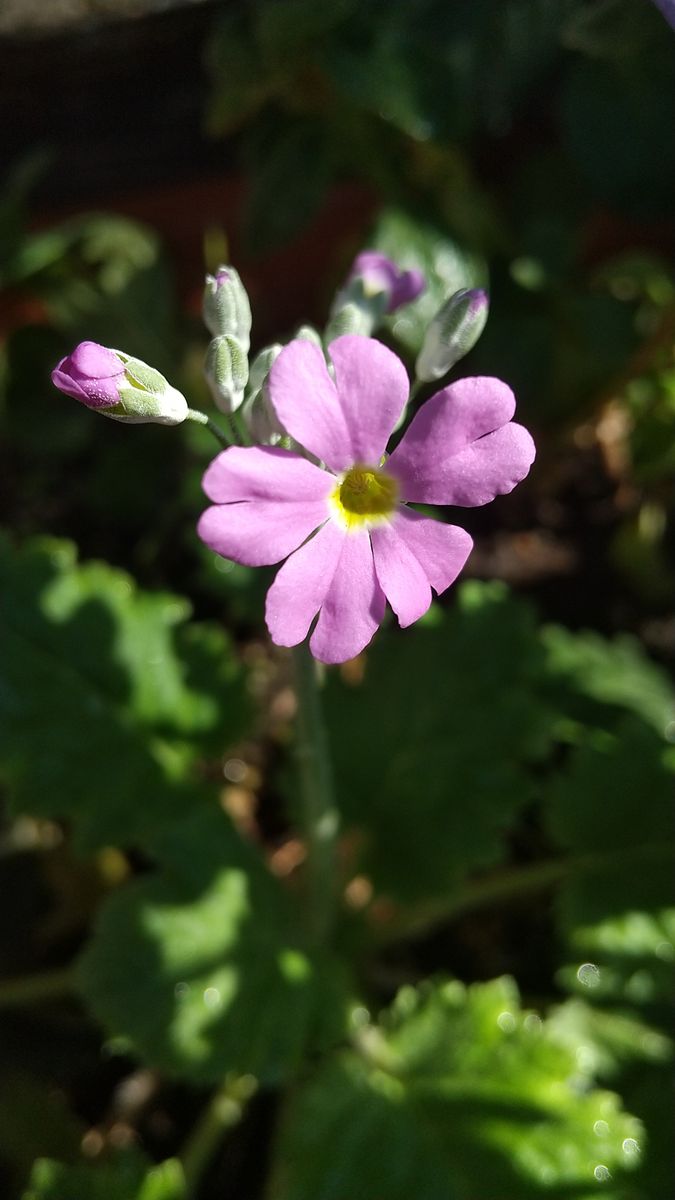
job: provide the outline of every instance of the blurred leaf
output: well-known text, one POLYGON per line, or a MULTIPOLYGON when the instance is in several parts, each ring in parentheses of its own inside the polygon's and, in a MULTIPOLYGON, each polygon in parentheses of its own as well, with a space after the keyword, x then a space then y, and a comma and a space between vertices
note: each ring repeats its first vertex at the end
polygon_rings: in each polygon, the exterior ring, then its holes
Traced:
POLYGON ((251 251, 259 255, 292 239, 316 214, 334 174, 335 166, 332 144, 320 120, 299 118, 289 123, 273 121, 268 125, 260 124, 248 142, 247 151, 250 179, 250 189, 246 205, 247 239, 251 251))
POLYGON ((326 699, 340 801, 346 822, 357 826, 365 835, 360 866, 378 888, 404 901, 451 892, 471 868, 488 866, 502 858, 504 836, 515 815, 533 796, 533 782, 527 766, 545 756, 553 735, 553 715, 536 691, 545 665, 530 608, 509 598, 502 586, 468 583, 458 589, 458 608, 439 617, 435 627, 418 627, 404 634, 381 633, 369 653, 362 686, 350 687, 330 678, 326 699), (496 703, 507 687, 508 705, 496 703))
POLYGON ((212 91, 209 99, 207 120, 209 132, 216 136, 226 134, 235 129, 256 112, 273 89, 273 82, 261 68, 259 53, 247 13, 239 11, 228 11, 219 15, 207 52, 207 64, 212 85, 212 91))
POLYGON ((637 1018, 597 1007, 578 998, 573 998, 555 1008, 550 1015, 547 1023, 557 1040, 563 1042, 584 1066, 584 1070, 605 1080, 615 1077, 626 1064, 631 1062, 664 1063, 671 1059, 673 1051, 672 1041, 637 1018))
POLYGON ((162 255, 158 235, 140 223, 111 214, 86 214, 26 238, 19 248, 13 267, 13 282, 28 286, 44 300, 55 324, 77 341, 87 338, 153 361, 152 365, 165 372, 174 370, 175 299, 169 267, 162 255))
POLYGON ((385 1195, 390 1200, 495 1200, 496 1196, 532 1200, 549 1196, 586 1200, 602 1185, 603 1196, 625 1197, 623 1173, 636 1164, 625 1150, 627 1137, 639 1142, 643 1133, 638 1121, 622 1112, 615 1094, 593 1089, 591 1074, 545 1021, 521 1011, 514 983, 503 979, 465 989, 460 983, 403 989, 381 1026, 362 1025, 355 1034, 357 1052, 349 1051, 320 1071, 291 1104, 280 1138, 278 1172, 269 1193, 279 1200, 331 1200, 339 1195, 359 1200, 385 1195))
MULTIPOLYGON (((652 51, 628 63, 580 59, 567 73, 560 99, 563 146, 597 198, 640 218, 668 217, 672 202, 672 179, 675 172, 675 142, 671 135, 670 115, 675 107, 675 74, 672 69, 672 50, 668 33, 661 26, 652 51)), ((659 22, 659 15, 647 4, 643 4, 639 20, 659 22)))
POLYGON ((41 1155, 54 1155, 64 1159, 72 1159, 78 1154, 82 1136, 85 1130, 83 1124, 70 1110, 62 1094, 55 1089, 26 1075, 7 1071, 0 1083, 0 1158, 10 1166, 17 1182, 23 1182, 34 1160, 41 1155))
POLYGON ((309 50, 315 47, 316 41, 350 18, 355 9, 359 8, 358 0, 335 0, 329 5, 317 5, 315 0, 285 0, 284 4, 264 2, 257 5, 254 15, 257 42, 266 61, 287 64, 290 58, 301 52, 305 59, 309 50))
MULTIPOLYGON (((616 706, 640 717, 663 736, 675 714, 675 693, 666 672, 649 659, 636 638, 623 634, 610 641, 591 631, 573 632, 557 625, 543 627, 540 634, 547 656, 547 669, 553 678, 565 682, 569 694, 589 699, 604 706, 616 706)), ((582 704, 571 709, 582 719, 601 726, 608 713, 601 714, 601 720, 582 704)))
POLYGON ((187 1200, 187 1190, 181 1166, 177 1160, 170 1160, 153 1167, 138 1151, 120 1153, 111 1161, 69 1166, 43 1158, 35 1163, 23 1200, 187 1200))
POLYGON ((323 58, 333 80, 349 101, 377 114, 414 138, 439 140, 462 137, 481 129, 500 134, 508 129, 527 91, 551 68, 558 50, 561 29, 575 2, 568 0, 457 0, 450 5, 440 0, 421 0, 413 7, 404 0, 392 0, 385 6, 379 6, 375 20, 372 6, 362 5, 341 35, 332 41, 323 58))
POLYGON ((78 845, 89 847, 111 841, 126 844, 180 814, 197 798, 190 778, 198 755, 222 747, 241 734, 246 716, 241 676, 221 631, 209 626, 180 627, 189 614, 188 602, 168 595, 140 592, 125 574, 95 562, 77 567, 74 548, 66 542, 40 542, 15 552, 4 544, 1 559, 3 622, 0 632, 0 761, 14 811, 71 819, 78 845))
POLYGON ((665 908, 672 900, 672 882, 675 864, 675 833, 672 820, 672 801, 675 790, 675 748, 667 746, 647 725, 627 717, 614 732, 575 749, 565 770, 553 782, 547 799, 546 822, 559 843, 587 860, 592 869, 566 879, 558 899, 558 915, 572 952, 590 960, 564 972, 561 978, 580 992, 591 992, 594 1001, 613 997, 631 1005, 654 1005, 671 995, 675 957, 675 911, 665 908))
POLYGON ((387 319, 387 324, 394 335, 412 355, 420 350, 427 326, 445 299, 460 288, 487 286, 487 266, 480 256, 466 251, 439 229, 395 209, 386 209, 380 217, 370 240, 371 246, 385 254, 403 268, 417 267, 423 271, 426 279, 426 289, 414 303, 407 306, 387 319))
POLYGON ((277 1083, 298 1069, 308 1037, 340 1037, 344 1002, 330 962, 313 963, 298 938, 297 924, 281 888, 222 813, 217 810, 201 814, 155 839, 155 851, 162 866, 153 876, 136 881, 110 898, 101 913, 96 932, 80 964, 81 987, 89 1004, 115 1042, 171 1074, 200 1083, 220 1082, 228 1072, 253 1074, 268 1083, 277 1083))

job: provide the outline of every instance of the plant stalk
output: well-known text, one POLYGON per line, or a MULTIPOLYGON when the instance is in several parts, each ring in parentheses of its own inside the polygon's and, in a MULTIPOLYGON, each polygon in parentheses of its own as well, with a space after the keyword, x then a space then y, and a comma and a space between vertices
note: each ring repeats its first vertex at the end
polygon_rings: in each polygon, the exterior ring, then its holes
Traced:
POLYGON ((299 777, 302 825, 307 847, 307 870, 311 931, 315 940, 320 943, 330 931, 333 922, 337 897, 336 846, 339 824, 339 813, 335 803, 331 766, 317 675, 317 666, 307 644, 303 643, 292 650, 297 701, 297 729, 296 752, 299 777))

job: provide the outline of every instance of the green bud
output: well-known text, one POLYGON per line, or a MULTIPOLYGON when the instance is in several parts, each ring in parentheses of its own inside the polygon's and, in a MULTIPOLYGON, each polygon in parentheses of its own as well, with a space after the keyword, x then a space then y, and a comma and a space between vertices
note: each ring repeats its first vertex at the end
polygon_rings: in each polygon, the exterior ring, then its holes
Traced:
POLYGON ((462 289, 449 297, 437 312, 427 329, 422 347, 416 362, 416 377, 423 382, 438 380, 458 361, 470 351, 480 336, 487 321, 489 302, 487 293, 481 289, 462 289))
POLYGON ((257 392, 263 387, 272 365, 282 350, 282 344, 276 343, 261 350, 250 365, 248 384, 248 391, 250 396, 257 392))
POLYGON ((228 335, 221 335, 213 338, 207 349, 204 370, 216 404, 224 413, 231 413, 237 410, 242 403, 249 372, 247 355, 240 343, 235 337, 228 335))
POLYGON ((119 404, 104 411, 106 416, 129 423, 157 423, 167 425, 181 424, 187 418, 188 406, 185 397, 176 389, 171 386, 161 373, 140 360, 115 350, 124 367, 124 374, 117 381, 119 404))
POLYGON ((252 320, 250 304, 247 293, 236 270, 229 266, 220 266, 214 276, 207 275, 203 299, 203 318, 210 333, 215 337, 222 335, 229 335, 237 339, 247 354, 250 344, 250 335, 252 320))
POLYGON ((323 343, 320 333, 312 326, 305 324, 298 327, 293 336, 293 340, 306 340, 317 346, 323 353, 323 343))

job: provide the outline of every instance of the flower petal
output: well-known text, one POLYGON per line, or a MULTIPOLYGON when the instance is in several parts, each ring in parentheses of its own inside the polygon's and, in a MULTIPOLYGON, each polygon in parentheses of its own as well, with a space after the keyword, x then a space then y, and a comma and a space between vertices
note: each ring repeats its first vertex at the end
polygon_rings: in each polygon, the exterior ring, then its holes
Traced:
POLYGON ((326 498, 336 486, 336 478, 290 450, 268 447, 231 447, 220 453, 209 466, 203 478, 203 488, 209 498, 217 503, 247 500, 277 500, 284 503, 326 498))
POLYGON ((455 581, 465 564, 473 546, 472 538, 465 530, 424 516, 403 506, 398 509, 393 522, 397 535, 406 545, 422 568, 429 583, 439 595, 455 581))
POLYGON ((320 612, 319 619, 310 640, 310 649, 316 658, 326 663, 339 663, 355 656, 368 644, 383 618, 385 606, 385 598, 375 574, 372 550, 368 531, 364 529, 356 533, 349 533, 344 540, 339 561, 320 612))
POLYGON ((341 471, 352 465, 350 436, 334 383, 330 376, 321 350, 308 340, 296 339, 285 346, 272 366, 268 379, 268 390, 271 403, 282 426, 300 445, 326 463, 331 470, 341 471))
POLYGON ((432 596, 431 589, 423 568, 404 540, 399 536, 394 524, 389 523, 372 528, 370 532, 377 577, 386 597, 397 616, 401 627, 405 628, 421 617, 429 608, 432 596))
POLYGON ((404 366, 394 353, 377 340, 357 335, 345 335, 333 341, 328 349, 334 367, 338 399, 348 428, 350 440, 350 466, 356 463, 379 465, 390 436, 407 402, 409 391, 409 380, 404 366))
POLYGON ((206 545, 222 556, 247 566, 269 565, 281 561, 305 541, 328 517, 327 502, 310 500, 280 503, 277 499, 217 505, 209 508, 202 515, 198 523, 197 532, 206 545))
POLYGON ((280 568, 267 594, 266 605, 266 622, 273 642, 282 646, 294 646, 303 641, 330 588, 340 557, 344 540, 348 535, 333 522, 328 522, 316 535, 294 552, 280 568))
POLYGON ((428 400, 416 415, 399 445, 387 461, 387 470, 399 479, 403 500, 472 506, 485 504, 497 495, 509 492, 527 473, 535 455, 534 443, 526 429, 510 422, 515 406, 513 394, 506 384, 495 378, 469 378, 452 384, 428 400))

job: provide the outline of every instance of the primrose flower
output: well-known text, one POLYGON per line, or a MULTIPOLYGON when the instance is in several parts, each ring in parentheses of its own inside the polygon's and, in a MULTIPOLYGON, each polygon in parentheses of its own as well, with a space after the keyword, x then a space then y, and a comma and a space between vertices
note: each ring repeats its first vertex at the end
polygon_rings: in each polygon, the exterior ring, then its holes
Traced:
POLYGON ((390 313, 416 299, 426 286, 423 273, 419 269, 402 270, 391 260, 381 253, 373 250, 365 250, 357 255, 349 274, 347 284, 360 279, 367 293, 384 293, 388 296, 386 311, 390 313))
POLYGON ((267 386, 269 399, 284 430, 322 466, 295 452, 277 447, 232 447, 219 454, 206 471, 202 486, 214 504, 200 518, 198 531, 205 544, 222 556, 251 567, 284 561, 267 595, 266 620, 273 642, 289 647, 304 641, 318 613, 310 641, 311 653, 325 663, 339 663, 356 655, 368 644, 383 618, 387 599, 404 628, 426 613, 434 591, 440 594, 457 578, 472 548, 472 538, 461 528, 434 520, 411 509, 408 503, 477 506, 511 490, 527 474, 535 453, 531 435, 512 420, 515 401, 509 386, 494 378, 468 378, 445 387, 423 405, 394 451, 386 458, 386 445, 408 401, 409 380, 402 362, 378 340, 347 334, 330 343, 333 380, 319 348, 299 339, 284 347, 271 368, 267 386))
POLYGON ((156 423, 170 425, 182 423, 188 415, 188 406, 184 396, 169 384, 160 373, 143 362, 122 352, 105 347, 93 342, 86 341, 79 344, 70 355, 61 360, 51 374, 52 382, 59 390, 111 418, 128 423, 156 423))

